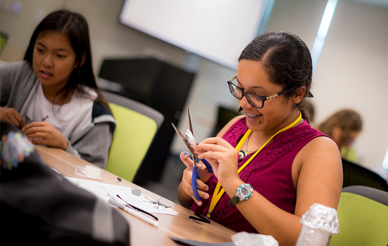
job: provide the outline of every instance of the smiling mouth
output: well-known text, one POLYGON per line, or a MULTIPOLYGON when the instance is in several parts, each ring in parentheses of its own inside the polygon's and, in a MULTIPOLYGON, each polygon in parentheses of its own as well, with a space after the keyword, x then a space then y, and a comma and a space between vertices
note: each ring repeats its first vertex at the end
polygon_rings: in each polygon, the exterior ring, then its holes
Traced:
POLYGON ((245 114, 246 116, 251 119, 258 118, 256 117, 262 116, 262 114, 254 115, 246 113, 245 114))

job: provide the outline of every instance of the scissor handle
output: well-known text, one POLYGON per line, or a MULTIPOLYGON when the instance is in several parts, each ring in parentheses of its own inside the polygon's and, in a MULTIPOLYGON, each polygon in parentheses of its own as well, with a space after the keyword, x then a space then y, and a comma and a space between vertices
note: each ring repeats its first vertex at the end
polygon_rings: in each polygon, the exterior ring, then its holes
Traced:
POLYGON ((213 170, 209 162, 205 159, 200 159, 200 161, 202 161, 205 165, 209 173, 213 173, 213 170))
POLYGON ((194 166, 192 172, 192 187, 193 193, 195 197, 197 200, 201 200, 201 199, 198 193, 197 186, 197 179, 200 179, 198 168, 198 166, 194 166))

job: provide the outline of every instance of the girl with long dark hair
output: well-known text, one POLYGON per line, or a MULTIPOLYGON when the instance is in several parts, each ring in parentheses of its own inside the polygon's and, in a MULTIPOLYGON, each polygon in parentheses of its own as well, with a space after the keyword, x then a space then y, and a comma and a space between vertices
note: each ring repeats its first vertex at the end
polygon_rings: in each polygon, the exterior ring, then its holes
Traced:
POLYGON ((21 128, 33 143, 47 146, 60 148, 74 155, 103 168, 105 167, 113 133, 115 127, 115 123, 107 102, 96 83, 93 71, 88 24, 83 16, 77 13, 66 10, 59 10, 51 13, 42 20, 33 33, 23 61, 6 64, 0 67, 1 93, 1 99, 0 118, 21 128))

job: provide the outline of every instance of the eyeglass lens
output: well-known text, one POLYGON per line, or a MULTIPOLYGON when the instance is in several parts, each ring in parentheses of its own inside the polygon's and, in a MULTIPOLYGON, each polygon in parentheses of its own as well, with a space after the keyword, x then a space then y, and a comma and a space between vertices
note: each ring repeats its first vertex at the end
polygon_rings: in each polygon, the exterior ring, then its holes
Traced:
POLYGON ((240 100, 244 96, 246 97, 249 104, 253 106, 258 108, 262 108, 263 106, 264 100, 260 97, 257 95, 249 93, 244 92, 238 87, 231 82, 230 81, 229 86, 230 90, 232 95, 236 97, 236 98, 240 100))

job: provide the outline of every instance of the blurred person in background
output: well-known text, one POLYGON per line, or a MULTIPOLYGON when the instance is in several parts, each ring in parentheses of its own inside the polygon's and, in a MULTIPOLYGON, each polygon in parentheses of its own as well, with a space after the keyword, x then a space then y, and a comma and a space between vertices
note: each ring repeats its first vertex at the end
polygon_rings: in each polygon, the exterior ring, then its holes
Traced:
POLYGON ((362 129, 363 122, 361 117, 359 113, 353 110, 349 109, 344 109, 339 111, 338 111, 330 116, 328 118, 318 125, 317 129, 323 133, 331 136, 338 146, 340 150, 341 156, 343 158, 358 164, 358 157, 352 145, 360 133, 362 129))

